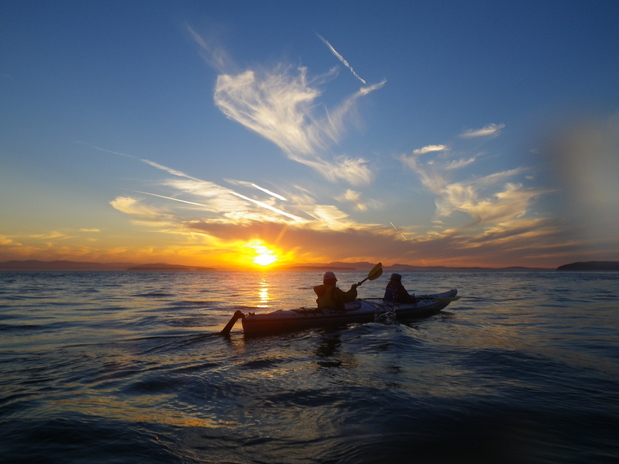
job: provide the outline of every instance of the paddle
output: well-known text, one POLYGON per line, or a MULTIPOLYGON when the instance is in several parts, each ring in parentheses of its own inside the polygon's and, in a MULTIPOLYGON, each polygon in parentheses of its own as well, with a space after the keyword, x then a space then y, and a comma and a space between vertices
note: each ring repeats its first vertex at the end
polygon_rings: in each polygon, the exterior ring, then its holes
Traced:
POLYGON ((382 263, 379 262, 369 273, 367 277, 357 284, 357 286, 359 286, 364 282, 368 280, 374 280, 380 277, 381 276, 383 272, 382 263))
POLYGON ((236 322, 239 318, 243 318, 246 316, 239 310, 237 310, 231 319, 220 333, 221 335, 228 336, 232 328, 236 322))

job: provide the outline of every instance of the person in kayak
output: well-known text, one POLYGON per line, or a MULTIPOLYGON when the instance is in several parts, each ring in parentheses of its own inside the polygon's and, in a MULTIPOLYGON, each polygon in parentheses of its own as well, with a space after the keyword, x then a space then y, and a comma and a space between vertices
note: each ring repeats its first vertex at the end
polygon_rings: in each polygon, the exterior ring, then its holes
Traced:
POLYGON ((345 303, 354 301, 357 297, 357 288, 358 284, 353 284, 349 291, 345 292, 336 286, 337 280, 333 272, 327 271, 323 277, 323 285, 315 286, 314 291, 318 297, 316 301, 319 308, 323 309, 325 308, 343 310, 345 309, 345 303))
POLYGON ((385 301, 399 303, 416 303, 417 301, 414 294, 410 295, 403 285, 401 281, 402 277, 401 274, 393 273, 386 287, 385 292, 383 299, 385 301))

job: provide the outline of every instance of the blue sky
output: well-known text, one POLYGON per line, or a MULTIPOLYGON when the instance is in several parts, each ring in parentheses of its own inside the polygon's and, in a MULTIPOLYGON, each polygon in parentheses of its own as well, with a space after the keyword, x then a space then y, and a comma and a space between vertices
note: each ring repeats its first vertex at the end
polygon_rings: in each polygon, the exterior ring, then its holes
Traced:
POLYGON ((619 259, 619 85, 619 4, 613 1, 543 1, 495 2, 264 1, 3 1, 0 6, 0 102, 3 109, 0 130, 0 260, 19 259, 155 262, 225 266, 250 264, 257 253, 270 253, 279 263, 349 261, 466 266, 556 266, 574 261, 619 259))

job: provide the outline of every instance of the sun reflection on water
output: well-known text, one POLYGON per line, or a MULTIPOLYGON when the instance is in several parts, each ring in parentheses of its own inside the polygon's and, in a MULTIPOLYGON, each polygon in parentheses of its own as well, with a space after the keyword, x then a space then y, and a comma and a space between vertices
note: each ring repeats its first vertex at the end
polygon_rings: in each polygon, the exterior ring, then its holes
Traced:
POLYGON ((259 283, 258 296, 259 301, 258 302, 257 307, 262 308, 269 308, 271 299, 269 292, 269 284, 266 278, 262 277, 259 283))

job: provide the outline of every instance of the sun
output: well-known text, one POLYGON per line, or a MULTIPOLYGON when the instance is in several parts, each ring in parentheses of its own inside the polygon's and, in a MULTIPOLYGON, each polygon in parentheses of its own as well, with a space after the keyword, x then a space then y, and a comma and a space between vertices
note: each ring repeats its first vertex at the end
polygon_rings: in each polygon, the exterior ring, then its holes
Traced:
POLYGON ((253 248, 256 254, 252 259, 253 263, 262 266, 267 266, 276 262, 279 258, 277 254, 272 250, 260 242, 253 242, 247 245, 252 248, 253 248))
POLYGON ((276 256, 271 254, 266 253, 260 255, 255 258, 254 258, 253 262, 259 265, 263 266, 267 266, 277 261, 277 257, 276 256))

